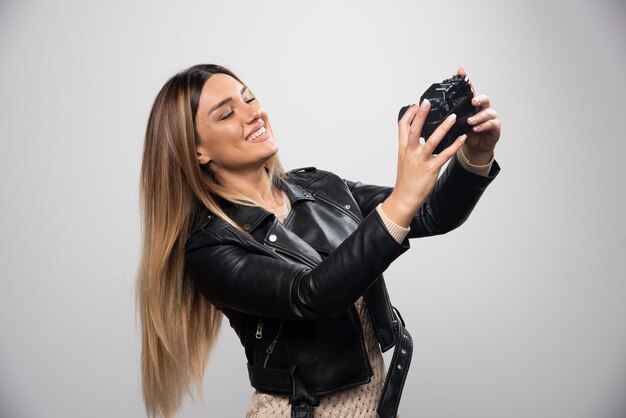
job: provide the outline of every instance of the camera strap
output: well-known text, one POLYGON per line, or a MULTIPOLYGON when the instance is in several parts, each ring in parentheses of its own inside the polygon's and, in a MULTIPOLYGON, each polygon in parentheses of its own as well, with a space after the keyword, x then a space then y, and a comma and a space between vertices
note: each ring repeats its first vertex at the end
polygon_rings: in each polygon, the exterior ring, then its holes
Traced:
POLYGON ((391 362, 388 369, 380 399, 378 403, 377 412, 380 418, 396 418, 399 404, 411 361, 413 349, 413 342, 410 334, 404 326, 404 322, 397 309, 393 307, 399 319, 394 320, 394 328, 396 336, 396 341, 391 362))

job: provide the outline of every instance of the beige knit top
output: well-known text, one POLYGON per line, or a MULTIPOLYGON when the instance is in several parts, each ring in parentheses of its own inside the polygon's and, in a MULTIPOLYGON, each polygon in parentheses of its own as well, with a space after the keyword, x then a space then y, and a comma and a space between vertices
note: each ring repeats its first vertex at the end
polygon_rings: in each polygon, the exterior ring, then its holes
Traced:
MULTIPOLYGON (((378 418, 376 410, 379 398, 383 388, 386 371, 381 351, 375 335, 370 317, 362 297, 355 304, 363 330, 366 349, 373 372, 371 381, 365 384, 320 397, 320 404, 315 410, 315 418, 378 418)), ((252 395, 252 403, 246 414, 246 418, 291 418, 291 406, 288 402, 289 396, 268 394, 255 390, 252 395)), ((376 208, 388 231, 397 242, 402 242, 410 230, 396 224, 386 217, 380 203, 376 208)), ((471 165, 460 149, 456 157, 461 165, 472 173, 485 176, 489 173, 493 160, 485 166, 479 166, 471 165)), ((284 195, 284 205, 271 210, 281 223, 285 220, 291 209, 288 198, 284 195)))

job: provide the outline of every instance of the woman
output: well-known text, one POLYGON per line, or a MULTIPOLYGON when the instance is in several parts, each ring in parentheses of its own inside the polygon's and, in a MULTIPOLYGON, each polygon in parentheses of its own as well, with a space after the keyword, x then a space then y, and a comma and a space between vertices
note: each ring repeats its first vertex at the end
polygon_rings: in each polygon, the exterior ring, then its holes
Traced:
POLYGON ((159 92, 148 121, 141 175, 144 243, 138 278, 138 300, 142 325, 142 380, 144 397, 149 415, 171 417, 179 407, 183 394, 201 390, 204 366, 220 330, 222 314, 226 315, 245 349, 251 383, 255 390, 247 417, 395 417, 410 358, 411 339, 390 304, 382 274, 389 264, 409 248, 408 238, 442 234, 462 224, 499 169, 492 156, 500 134, 500 122, 485 95, 471 100, 478 113, 469 120, 474 132, 462 136, 436 157, 431 152, 454 123, 453 116, 424 141, 419 135, 430 106, 428 101, 412 106, 400 120, 397 176, 394 189, 346 181, 332 173, 309 167, 285 173, 277 157, 278 147, 266 112, 248 87, 233 72, 216 65, 197 65, 172 77, 159 92), (381 353, 395 346, 392 368, 385 374, 381 353), (443 164, 451 162, 438 180, 443 164))

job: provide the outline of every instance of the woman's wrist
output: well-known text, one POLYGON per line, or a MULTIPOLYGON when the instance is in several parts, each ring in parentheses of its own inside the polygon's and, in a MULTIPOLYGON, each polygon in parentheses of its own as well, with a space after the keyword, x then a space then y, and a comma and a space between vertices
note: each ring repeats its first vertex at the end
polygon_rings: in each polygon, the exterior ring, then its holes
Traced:
POLYGON ((395 191, 382 203, 381 208, 387 217, 389 219, 396 224, 404 228, 408 228, 419 206, 414 203, 398 197, 395 191))
POLYGON ((481 165, 474 164, 466 157, 462 148, 457 151, 456 156, 458 162, 463 168, 471 173, 482 176, 489 176, 490 171, 494 161, 494 155, 493 153, 490 160, 487 164, 481 165))
POLYGON ((396 242, 401 243, 410 231, 410 227, 403 227, 397 224, 387 217, 382 207, 382 203, 380 203, 376 206, 376 210, 381 218, 387 230, 390 234, 396 241, 396 242))
POLYGON ((493 160, 494 150, 473 150, 466 142, 461 148, 462 151, 467 160, 471 165, 478 166, 483 166, 489 164, 493 160))

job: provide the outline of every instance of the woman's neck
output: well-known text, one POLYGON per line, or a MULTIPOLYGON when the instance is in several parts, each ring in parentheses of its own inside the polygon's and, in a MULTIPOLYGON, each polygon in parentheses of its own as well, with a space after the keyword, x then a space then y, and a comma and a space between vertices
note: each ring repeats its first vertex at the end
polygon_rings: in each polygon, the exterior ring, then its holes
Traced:
POLYGON ((269 176, 265 168, 263 167, 257 170, 240 171, 236 172, 221 170, 216 175, 221 185, 231 190, 242 194, 252 201, 267 209, 275 208, 283 204, 282 194, 270 183, 269 176))

